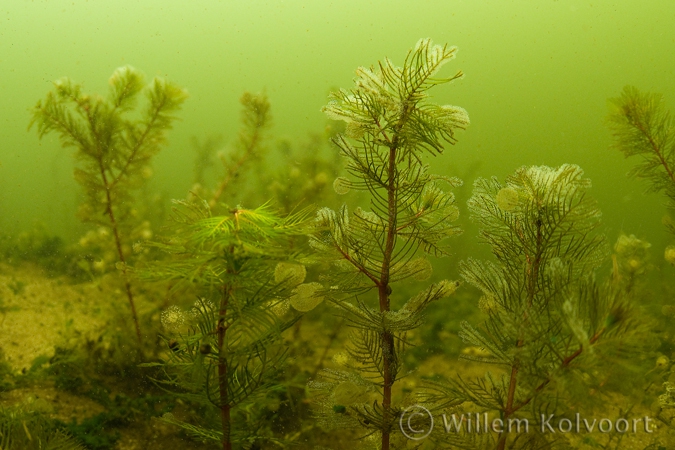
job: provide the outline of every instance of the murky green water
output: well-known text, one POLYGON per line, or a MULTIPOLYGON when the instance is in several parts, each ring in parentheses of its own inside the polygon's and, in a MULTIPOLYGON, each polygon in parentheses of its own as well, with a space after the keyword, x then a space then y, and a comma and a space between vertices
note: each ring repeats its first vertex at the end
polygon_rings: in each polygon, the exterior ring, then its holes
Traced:
POLYGON ((66 75, 85 84, 90 91, 103 91, 105 81, 116 67, 130 63, 150 76, 160 74, 187 88, 191 96, 181 115, 182 121, 170 135, 170 146, 160 156, 155 168, 157 186, 175 197, 182 197, 191 180, 185 167, 193 162, 189 147, 189 136, 219 133, 231 138, 236 132, 237 99, 243 91, 267 90, 273 107, 276 136, 297 136, 324 126, 320 109, 330 88, 349 85, 355 66, 371 64, 387 55, 400 63, 406 50, 422 36, 460 47, 453 66, 466 72, 463 81, 435 92, 438 102, 462 105, 470 114, 473 124, 442 162, 460 176, 472 163, 481 162, 478 174, 502 177, 521 165, 575 163, 583 167, 592 180, 608 225, 616 232, 648 233, 653 241, 664 242, 658 222, 662 213, 657 197, 643 198, 641 184, 624 179, 628 166, 619 154, 607 151, 609 139, 603 122, 606 98, 615 96, 625 83, 666 94, 666 100, 673 103, 673 59, 669 57, 675 37, 672 25, 675 9, 671 2, 594 2, 564 1, 470 1, 426 2, 412 7, 408 2, 308 1, 198 2, 180 5, 171 2, 76 2, 43 1, 23 2, 2 6, 1 57, 3 99, 0 156, 2 224, 12 230, 22 229, 36 219, 49 222, 60 234, 72 228, 77 192, 72 183, 70 151, 61 149, 53 136, 41 143, 27 130, 28 110, 49 88, 50 82, 66 75))

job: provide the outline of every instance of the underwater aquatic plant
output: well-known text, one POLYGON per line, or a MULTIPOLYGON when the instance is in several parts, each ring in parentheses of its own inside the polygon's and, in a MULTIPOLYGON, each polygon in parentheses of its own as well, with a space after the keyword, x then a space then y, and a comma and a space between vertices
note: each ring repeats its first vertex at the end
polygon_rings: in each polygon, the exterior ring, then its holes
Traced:
POLYGON ((326 126, 328 133, 312 133, 302 142, 298 145, 294 144, 287 140, 283 140, 278 144, 277 149, 282 161, 272 176, 273 180, 269 187, 270 192, 283 210, 291 211, 300 204, 319 204, 326 205, 328 201, 334 197, 330 188, 330 181, 336 177, 341 168, 340 156, 330 148, 327 136, 332 129, 326 126))
MULTIPOLYGON (((656 192, 664 192, 668 199, 668 207, 671 211, 675 211, 675 127, 669 111, 664 108, 663 96, 659 94, 643 93, 633 86, 625 86, 620 97, 610 99, 611 110, 608 116, 608 123, 614 139, 613 147, 622 152, 626 157, 641 156, 641 161, 631 170, 630 175, 647 180, 650 186, 647 191, 656 192)), ((666 228, 675 235, 675 222, 670 218, 666 223, 666 228)))
POLYGON ((649 263, 649 249, 652 245, 645 240, 639 239, 633 235, 627 236, 622 233, 618 238, 614 246, 614 252, 612 255, 612 282, 621 286, 621 289, 628 293, 632 294, 634 289, 638 288, 640 282, 644 281, 644 277, 651 267, 649 263))
POLYGON ((675 265, 675 246, 671 245, 665 249, 664 254, 664 258, 669 264, 674 265, 675 265))
POLYGON ((178 395, 217 411, 196 426, 167 415, 166 421, 180 426, 193 435, 201 439, 221 442, 224 450, 231 449, 233 444, 273 441, 272 437, 262 435, 258 424, 247 421, 243 406, 260 400, 274 384, 274 379, 282 366, 286 351, 279 342, 280 334, 300 317, 296 314, 288 314, 287 299, 305 278, 305 267, 293 260, 298 251, 291 251, 291 240, 306 233, 306 210, 284 217, 277 215, 267 204, 255 209, 233 208, 224 216, 212 216, 206 200, 199 203, 179 202, 174 212, 175 232, 166 242, 153 244, 173 255, 173 259, 156 263, 139 275, 145 278, 180 281, 173 289, 185 286, 197 291, 199 297, 190 313, 174 305, 161 316, 167 333, 165 340, 170 350, 164 362, 143 365, 162 367, 166 375, 159 383, 178 395), (184 323, 187 323, 187 333, 181 333, 184 323))
POLYGON ((220 156, 222 161, 225 171, 215 190, 209 202, 211 209, 216 205, 233 181, 240 180, 246 166, 260 157, 263 150, 262 144, 264 137, 264 133, 269 127, 271 123, 270 104, 266 94, 253 94, 245 92, 240 99, 242 106, 241 118, 242 126, 235 146, 235 150, 232 154, 220 156))
POLYGON ((47 414, 22 408, 14 408, 8 409, 2 408, 0 412, 0 449, 7 450, 85 450, 84 446, 49 419, 47 414))
POLYGON ((314 204, 323 203, 329 191, 329 181, 335 177, 339 169, 339 155, 329 148, 327 136, 335 134, 334 127, 327 126, 323 133, 311 133, 299 144, 287 139, 280 139, 272 149, 268 147, 268 132, 272 122, 270 102, 264 93, 254 94, 245 92, 240 99, 241 107, 240 129, 235 143, 216 153, 222 142, 220 138, 208 137, 201 143, 193 138, 193 146, 196 150, 195 171, 195 181, 190 191, 194 196, 209 199, 209 205, 214 213, 220 213, 222 203, 243 203, 260 204, 271 196, 282 211, 291 212, 301 204, 314 204), (212 186, 213 167, 216 157, 221 161, 223 170, 214 177, 218 179, 212 186), (267 186, 262 190, 257 188, 262 186, 267 186))
POLYGON ((191 139, 191 144, 195 152, 194 169, 194 177, 193 181, 195 187, 200 187, 206 185, 206 173, 214 164, 217 149, 222 146, 222 136, 218 135, 207 136, 202 142, 196 137, 194 135, 191 139))
POLYGON ((322 109, 329 118, 346 121, 346 132, 331 139, 346 160, 350 178, 340 177, 334 183, 336 193, 343 195, 352 190, 366 191, 370 196, 370 209, 356 207, 351 214, 346 205, 336 211, 326 208, 319 209, 316 219, 317 232, 310 243, 334 263, 334 269, 322 280, 328 287, 322 293, 337 306, 353 330, 349 350, 350 359, 344 371, 323 370, 320 381, 312 381, 309 386, 317 392, 318 413, 323 423, 330 426, 362 428, 369 436, 379 432, 382 450, 389 450, 399 408, 393 401, 393 386, 402 376, 402 353, 407 343, 406 333, 422 325, 425 306, 453 293, 459 283, 445 280, 430 285, 398 309, 391 307, 402 299, 396 298, 397 283, 410 279, 425 280, 431 276, 431 265, 424 253, 441 257, 448 251, 443 240, 460 232, 451 222, 459 215, 452 194, 441 188, 443 182, 452 187, 460 184, 458 179, 430 175, 422 159, 425 154, 436 155, 443 153, 444 143, 455 143, 455 131, 469 126, 468 114, 460 107, 432 104, 427 101, 429 88, 461 78, 461 71, 449 78, 435 78, 440 68, 455 56, 456 47, 433 45, 430 39, 422 39, 409 51, 402 67, 397 67, 387 58, 376 67, 356 69, 355 88, 331 93, 331 102, 322 109))
MULTIPOLYGON (((482 411, 495 412, 503 425, 522 418, 537 423, 541 413, 563 415, 606 383, 608 378, 616 375, 619 358, 610 357, 621 345, 626 357, 630 345, 625 344, 634 330, 633 315, 624 291, 597 285, 593 274, 607 254, 605 237, 596 231, 600 224, 600 211, 588 192, 591 184, 577 165, 564 164, 558 168, 542 167, 521 167, 502 184, 496 179, 478 179, 468 204, 473 218, 481 227, 480 236, 492 249, 494 261, 481 261, 471 258, 462 262, 460 269, 463 278, 483 293, 479 306, 487 318, 478 329, 463 321, 460 335, 467 343, 482 348, 485 355, 464 357, 501 366, 505 371, 500 379, 488 372, 485 377, 472 380, 455 379, 442 383, 431 383, 433 394, 425 395, 425 400, 441 409, 469 404, 482 411)), ((440 438, 475 439, 476 443, 451 441, 451 448, 507 448, 548 448, 548 436, 541 433, 517 434, 504 431, 494 440, 490 433, 468 436, 451 433, 440 438)))
POLYGON ((153 156, 158 153, 165 141, 166 133, 176 118, 173 114, 179 109, 187 96, 185 91, 176 85, 156 77, 146 87, 141 73, 128 65, 117 69, 109 79, 110 89, 107 97, 84 94, 81 85, 66 78, 54 82, 54 91, 48 93, 46 98, 38 102, 32 111, 32 118, 29 128, 36 124, 40 138, 53 131, 59 134, 63 147, 74 147, 79 166, 75 171, 75 178, 83 187, 86 195, 84 203, 80 206, 79 215, 82 221, 96 224, 110 229, 123 277, 126 294, 130 305, 138 341, 140 347, 142 337, 127 268, 129 242, 124 241, 133 222, 135 201, 131 191, 143 185, 151 172, 149 165, 153 156), (136 106, 138 96, 143 90, 148 104, 140 112, 136 106))

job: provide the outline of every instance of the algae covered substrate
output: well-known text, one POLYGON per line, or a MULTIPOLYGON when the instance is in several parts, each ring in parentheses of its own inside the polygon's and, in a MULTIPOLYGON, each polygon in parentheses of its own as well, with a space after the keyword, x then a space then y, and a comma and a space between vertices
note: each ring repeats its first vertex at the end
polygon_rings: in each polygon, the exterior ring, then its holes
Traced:
POLYGON ((675 448, 675 322, 675 148, 674 5, 665 1, 543 1, 313 2, 293 1, 101 2, 59 1, 10 2, 0 7, 0 385, 0 448, 127 449, 173 448, 272 449, 414 448, 523 449, 548 448, 658 449, 675 448))

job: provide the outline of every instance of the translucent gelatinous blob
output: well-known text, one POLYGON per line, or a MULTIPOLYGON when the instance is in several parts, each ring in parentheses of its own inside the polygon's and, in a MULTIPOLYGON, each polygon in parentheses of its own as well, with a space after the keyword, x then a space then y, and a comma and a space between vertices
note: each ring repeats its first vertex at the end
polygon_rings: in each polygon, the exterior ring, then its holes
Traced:
POLYGON ((517 207, 519 201, 518 192, 514 188, 508 187, 500 189, 496 196, 496 200, 498 207, 504 211, 511 211, 517 207))
POLYGON ((344 177, 340 177, 336 178, 333 184, 334 189, 337 194, 342 195, 346 194, 350 191, 351 187, 351 181, 348 179, 344 177))
POLYGON ((292 307, 301 312, 306 312, 313 309, 323 301, 324 297, 321 295, 316 295, 318 290, 322 289, 322 285, 315 282, 302 284, 297 287, 289 300, 292 307))
POLYGON ((291 285, 297 285, 303 282, 306 276, 306 270, 305 265, 285 262, 281 262, 276 265, 274 273, 274 278, 276 283, 287 283, 291 285))

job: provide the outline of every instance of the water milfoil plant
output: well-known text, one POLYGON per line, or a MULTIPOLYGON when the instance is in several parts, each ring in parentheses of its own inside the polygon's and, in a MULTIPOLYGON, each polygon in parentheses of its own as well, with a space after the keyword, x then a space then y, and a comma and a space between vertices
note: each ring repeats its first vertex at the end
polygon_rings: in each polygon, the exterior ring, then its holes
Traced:
POLYGON ((431 264, 426 255, 441 256, 447 254, 445 239, 460 232, 452 223, 458 215, 453 194, 445 189, 458 185, 460 180, 429 174, 424 159, 425 155, 436 156, 443 152, 445 144, 455 144, 455 130, 467 128, 469 120, 465 110, 455 106, 439 106, 428 101, 428 91, 435 86, 448 83, 462 76, 461 71, 448 78, 435 77, 441 67, 455 57, 456 47, 434 45, 429 39, 423 39, 410 51, 400 68, 387 58, 374 67, 357 69, 354 88, 334 92, 323 110, 330 118, 346 122, 346 133, 337 135, 331 140, 346 160, 349 177, 338 177, 333 184, 336 193, 343 195, 352 190, 364 191, 369 197, 369 207, 355 207, 351 213, 346 205, 336 211, 327 208, 319 209, 316 220, 317 232, 312 241, 313 246, 326 255, 335 267, 323 279, 324 293, 337 307, 353 330, 343 370, 324 370, 320 379, 309 384, 317 393, 317 410, 322 423, 331 426, 360 428, 368 435, 379 434, 382 449, 389 450, 400 406, 394 404, 394 385, 402 376, 402 353, 407 344, 406 333, 422 325, 424 308, 430 303, 451 294, 458 287, 456 282, 445 280, 430 285, 405 302, 400 293, 401 283, 407 280, 427 280, 431 275, 431 264))
MULTIPOLYGON (((623 90, 620 97, 610 99, 611 106, 608 121, 614 140, 613 147, 620 151, 627 157, 640 156, 642 160, 631 170, 630 175, 647 180, 650 185, 649 189, 655 192, 664 191, 669 200, 669 209, 675 209, 675 126, 668 110, 664 109, 663 96, 658 94, 640 92, 636 87, 626 86, 623 90)), ((671 223, 668 229, 675 234, 675 228, 671 223)))
POLYGON ((127 236, 137 220, 133 191, 142 186, 151 175, 150 162, 166 142, 166 134, 176 118, 174 114, 186 99, 187 93, 175 84, 156 77, 146 85, 140 72, 127 65, 116 70, 109 80, 110 88, 107 97, 85 94, 82 85, 65 78, 54 83, 54 90, 33 107, 31 126, 36 125, 40 138, 53 131, 58 134, 64 147, 74 147, 78 165, 75 171, 75 178, 85 191, 85 199, 79 210, 81 220, 98 225, 110 230, 134 324, 139 345, 143 341, 127 266, 131 245, 127 236), (143 93, 146 99, 144 107, 138 108, 138 98, 143 93))
POLYGON ((550 448, 550 440, 563 438, 542 433, 510 433, 506 430, 513 421, 539 422, 542 416, 568 417, 583 407, 593 407, 588 400, 598 399, 602 392, 626 380, 619 377, 621 365, 627 363, 630 351, 640 340, 636 338, 636 324, 629 291, 615 283, 600 284, 595 281, 595 272, 607 255, 606 238, 599 232, 600 212, 596 203, 587 193, 591 185, 578 166, 567 164, 558 167, 521 167, 502 184, 496 179, 478 179, 468 204, 473 219, 481 226, 480 237, 492 248, 493 260, 483 261, 471 258, 461 264, 461 276, 483 294, 477 305, 487 317, 477 328, 463 321, 460 335, 467 343, 482 349, 483 355, 466 358, 500 366, 503 376, 488 372, 482 379, 458 378, 435 384, 424 401, 438 412, 468 408, 494 415, 505 425, 499 433, 469 434, 449 433, 439 439, 451 448, 524 448, 550 448))
MULTIPOLYGON (((627 157, 639 156, 640 161, 631 171, 629 175, 646 180, 649 184, 648 192, 664 192, 667 198, 667 207, 671 215, 664 218, 664 224, 669 232, 675 236, 675 219, 671 217, 675 210, 675 126, 669 110, 664 107, 663 96, 659 94, 645 93, 632 86, 626 86, 619 97, 610 99, 610 112, 608 116, 608 123, 614 139, 613 146, 627 157)), ((675 245, 669 245, 664 252, 665 261, 675 266, 675 245)))
POLYGON ((168 415, 163 420, 184 428, 187 432, 201 440, 220 442, 224 450, 278 442, 265 430, 268 425, 255 420, 255 412, 262 412, 265 395, 274 388, 285 356, 280 333, 299 319, 298 313, 290 313, 289 305, 306 305, 302 301, 295 302, 294 290, 304 281, 307 269, 293 258, 298 257, 299 240, 306 232, 306 210, 285 216, 279 215, 267 205, 255 209, 235 208, 220 216, 212 216, 207 201, 192 203, 180 202, 174 212, 174 233, 163 242, 154 244, 171 255, 170 259, 157 263, 140 274, 143 278, 173 280, 175 292, 192 292, 199 296, 189 313, 174 305, 163 313, 162 319, 167 332, 165 340, 169 350, 164 361, 144 365, 162 368, 166 376, 157 382, 177 395, 202 406, 206 412, 197 424, 168 415))
POLYGON ((234 182, 240 183, 249 170, 251 163, 260 160, 264 149, 263 144, 266 132, 271 125, 272 117, 270 110, 270 103, 266 94, 252 94, 246 91, 239 100, 241 104, 241 127, 232 153, 220 157, 225 170, 214 192, 209 204, 212 208, 216 206, 226 192, 232 194, 238 191, 241 196, 241 184, 237 187, 235 192, 234 182))

